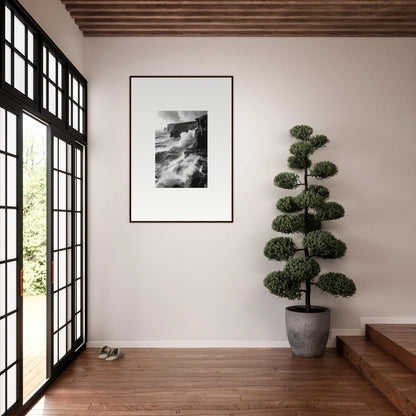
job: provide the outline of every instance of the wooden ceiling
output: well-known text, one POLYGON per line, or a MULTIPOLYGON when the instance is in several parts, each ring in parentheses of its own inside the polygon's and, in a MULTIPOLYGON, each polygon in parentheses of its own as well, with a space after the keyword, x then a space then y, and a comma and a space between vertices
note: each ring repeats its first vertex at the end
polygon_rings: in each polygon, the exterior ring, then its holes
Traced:
POLYGON ((416 0, 61 0, 85 36, 257 36, 363 36, 416 37, 416 0))

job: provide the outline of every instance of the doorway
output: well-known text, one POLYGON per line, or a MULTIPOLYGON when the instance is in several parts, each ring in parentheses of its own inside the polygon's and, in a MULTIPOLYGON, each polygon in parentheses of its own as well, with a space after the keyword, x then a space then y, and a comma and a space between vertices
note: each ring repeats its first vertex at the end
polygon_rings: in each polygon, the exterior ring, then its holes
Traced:
POLYGON ((39 388, 47 380, 47 248, 47 126, 31 116, 24 114, 23 119, 23 272, 21 278, 22 282, 23 308, 23 401, 26 402, 39 388))

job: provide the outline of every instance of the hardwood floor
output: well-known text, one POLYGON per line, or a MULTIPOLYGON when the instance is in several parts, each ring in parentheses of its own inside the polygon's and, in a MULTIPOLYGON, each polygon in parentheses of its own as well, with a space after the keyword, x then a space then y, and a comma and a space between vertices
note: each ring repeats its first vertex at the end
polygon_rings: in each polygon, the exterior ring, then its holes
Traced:
POLYGON ((334 350, 327 350, 322 358, 306 359, 293 356, 288 349, 125 349, 126 356, 120 360, 109 362, 97 359, 98 349, 87 349, 65 372, 28 414, 32 416, 45 415, 76 416, 170 416, 174 415, 185 416, 264 416, 268 415, 289 416, 400 416, 400 412, 367 380, 346 360, 334 350))

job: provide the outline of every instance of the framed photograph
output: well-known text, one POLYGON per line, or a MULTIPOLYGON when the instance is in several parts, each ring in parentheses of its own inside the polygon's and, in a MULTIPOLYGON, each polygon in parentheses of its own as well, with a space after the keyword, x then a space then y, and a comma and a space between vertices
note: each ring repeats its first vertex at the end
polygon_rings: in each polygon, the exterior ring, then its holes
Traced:
POLYGON ((233 76, 130 76, 130 222, 233 222, 233 76))

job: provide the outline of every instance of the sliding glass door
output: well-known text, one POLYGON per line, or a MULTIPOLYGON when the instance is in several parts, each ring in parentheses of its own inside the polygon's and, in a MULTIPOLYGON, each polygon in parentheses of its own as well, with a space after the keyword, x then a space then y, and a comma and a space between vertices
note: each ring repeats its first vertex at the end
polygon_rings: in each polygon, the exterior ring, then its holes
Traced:
POLYGON ((19 398, 19 384, 21 364, 19 349, 21 342, 19 327, 21 315, 20 286, 22 259, 19 235, 21 228, 21 193, 19 189, 19 181, 21 166, 19 159, 20 147, 18 139, 18 119, 17 115, 0 107, 0 338, 1 342, 0 349, 0 414, 4 414, 17 406, 19 398))
POLYGON ((0 415, 19 414, 36 398, 36 394, 54 380, 85 345, 85 183, 85 148, 80 144, 71 142, 65 134, 21 111, 12 112, 0 106, 0 415))
POLYGON ((85 210, 87 123, 87 81, 26 11, 17 0, 0 0, 0 44, 1 48, 0 71, 0 416, 21 415, 61 373, 70 362, 86 347, 86 221, 85 210))
POLYGON ((52 274, 53 300, 53 363, 56 367, 73 350, 81 346, 84 341, 83 333, 84 323, 84 245, 83 241, 84 227, 84 219, 83 146, 76 144, 69 144, 61 136, 53 135, 53 161, 52 165, 53 197, 53 258, 52 262, 53 270, 52 274))

